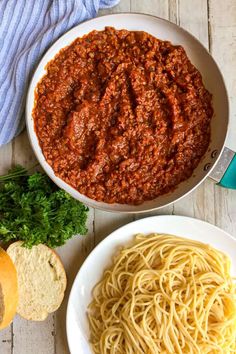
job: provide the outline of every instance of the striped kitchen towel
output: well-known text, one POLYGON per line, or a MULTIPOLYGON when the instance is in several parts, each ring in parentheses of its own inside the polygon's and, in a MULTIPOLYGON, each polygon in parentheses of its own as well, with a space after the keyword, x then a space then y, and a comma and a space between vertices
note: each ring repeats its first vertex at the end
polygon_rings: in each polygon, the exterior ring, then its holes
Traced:
POLYGON ((25 98, 30 77, 40 58, 47 48, 59 37, 65 32, 80 22, 95 16, 100 8, 104 8, 111 7, 117 4, 120 0, 0 0, 0 146, 7 143, 23 130, 25 124, 24 115, 25 98))

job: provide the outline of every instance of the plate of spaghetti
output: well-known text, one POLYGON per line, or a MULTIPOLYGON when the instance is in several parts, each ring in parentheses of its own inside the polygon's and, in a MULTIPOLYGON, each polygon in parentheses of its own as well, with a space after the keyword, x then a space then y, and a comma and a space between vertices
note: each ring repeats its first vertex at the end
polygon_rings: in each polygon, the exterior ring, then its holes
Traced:
POLYGON ((119 228, 102 241, 89 255, 80 269, 72 287, 67 310, 67 333, 70 352, 84 354, 139 354, 200 353, 225 353, 236 353, 236 283, 234 277, 236 273, 236 242, 234 238, 222 230, 208 223, 192 218, 168 215, 151 217, 138 220, 119 228))

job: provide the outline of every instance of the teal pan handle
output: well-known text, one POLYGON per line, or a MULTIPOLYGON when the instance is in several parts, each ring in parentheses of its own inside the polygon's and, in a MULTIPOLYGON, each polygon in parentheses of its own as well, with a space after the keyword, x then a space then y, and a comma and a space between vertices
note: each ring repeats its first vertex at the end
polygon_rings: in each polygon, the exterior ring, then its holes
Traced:
MULTIPOLYGON (((213 179, 217 184, 219 186, 230 189, 236 189, 236 153, 232 150, 226 147, 224 147, 220 157, 216 165, 212 171, 210 172, 209 177, 213 179)), ((213 150, 211 156, 213 159, 216 155, 214 154, 218 151, 217 150, 213 150)), ((211 164, 207 164, 206 163, 205 168, 209 166, 211 164)))
POLYGON ((223 187, 226 188, 232 189, 236 189, 236 154, 235 154, 230 163, 223 176, 218 184, 223 187))

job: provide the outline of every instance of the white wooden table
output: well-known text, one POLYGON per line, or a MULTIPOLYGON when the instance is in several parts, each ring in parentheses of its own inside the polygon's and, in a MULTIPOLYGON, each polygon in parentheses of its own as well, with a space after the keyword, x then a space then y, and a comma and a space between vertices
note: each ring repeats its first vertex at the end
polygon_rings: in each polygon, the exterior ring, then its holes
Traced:
MULTIPOLYGON (((231 116, 230 129, 227 142, 228 147, 236 151, 236 0, 121 0, 120 4, 113 9, 101 11, 101 14, 120 12, 140 12, 153 14, 176 23, 194 34, 210 51, 218 63, 224 75, 229 92, 231 107, 231 116)), ((75 237, 59 250, 68 275, 68 286, 64 302, 60 309, 56 313, 49 316, 47 320, 41 323, 27 321, 17 316, 11 326, 0 333, 0 354, 60 354, 69 353, 67 344, 65 327, 67 300, 74 278, 81 264, 94 246, 116 228, 137 218, 135 215, 125 215, 113 214, 90 209, 88 226, 89 230, 87 237, 75 237)), ((236 191, 223 189, 217 186, 210 180, 206 180, 198 189, 177 203, 152 213, 148 213, 137 217, 144 217, 148 215, 163 214, 174 214, 190 216, 202 219, 219 226, 236 237, 236 191)), ((26 132, 24 132, 11 143, 0 149, 0 173, 5 172, 12 164, 19 163, 27 167, 34 164, 35 158, 29 144, 26 132)))

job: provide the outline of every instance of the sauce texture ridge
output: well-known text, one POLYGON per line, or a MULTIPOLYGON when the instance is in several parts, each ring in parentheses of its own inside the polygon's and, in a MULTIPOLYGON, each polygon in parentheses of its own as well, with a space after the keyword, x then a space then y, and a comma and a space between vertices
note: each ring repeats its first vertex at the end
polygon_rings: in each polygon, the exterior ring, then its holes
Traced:
POLYGON ((173 45, 169 42, 160 40, 144 32, 120 30, 108 27, 103 31, 94 31, 76 40, 69 46, 63 49, 59 53, 48 65, 46 74, 37 86, 35 97, 35 105, 33 113, 35 128, 44 156, 53 169, 56 175, 83 194, 95 200, 110 203, 138 204, 155 198, 174 189, 179 183, 190 177, 207 149, 210 141, 210 122, 213 114, 211 94, 204 87, 200 73, 191 63, 182 47, 173 45))

